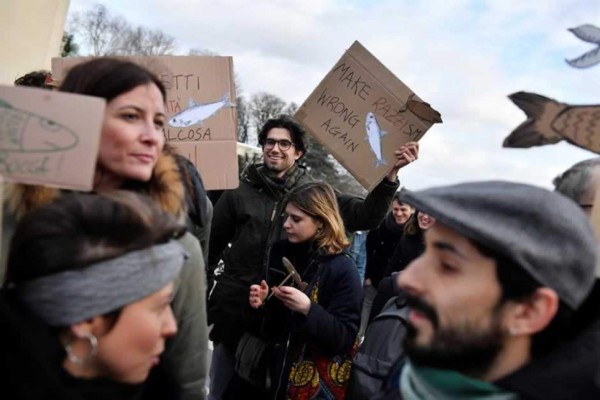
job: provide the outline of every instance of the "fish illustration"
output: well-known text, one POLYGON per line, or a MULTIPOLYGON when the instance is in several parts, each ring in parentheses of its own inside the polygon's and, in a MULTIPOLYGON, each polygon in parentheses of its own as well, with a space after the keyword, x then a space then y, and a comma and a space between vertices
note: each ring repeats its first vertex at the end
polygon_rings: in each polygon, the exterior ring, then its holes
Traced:
POLYGON ((25 111, 13 108, 10 104, 2 99, 0 99, 0 151, 27 153, 38 153, 64 151, 72 148, 76 146, 79 140, 77 135, 70 129, 50 119, 25 111))
POLYGON ((213 115, 223 107, 235 107, 235 104, 229 101, 229 95, 226 93, 221 99, 215 102, 201 104, 195 103, 193 99, 190 97, 188 108, 174 115, 168 122, 169 126, 180 128, 189 126, 199 124, 213 115))
POLYGON ((406 103, 406 108, 419 118, 424 121, 435 123, 443 123, 441 116, 439 112, 432 108, 430 104, 425 102, 414 99, 414 93, 409 96, 409 97, 406 103))
POLYGON ((600 28, 590 24, 586 24, 578 27, 569 29, 576 37, 586 42, 592 43, 598 46, 594 49, 585 53, 579 57, 571 60, 566 60, 567 63, 572 66, 578 68, 587 68, 600 63, 600 28))
POLYGON ((376 157, 376 166, 386 165, 388 163, 382 158, 381 143, 381 138, 388 132, 381 130, 378 122, 377 122, 376 118, 372 112, 367 112, 365 121, 366 135, 365 139, 368 141, 371 148, 376 157))
POLYGON ((578 146, 596 153, 600 153, 600 105, 589 105, 575 106, 561 103, 538 94, 525 92, 519 92, 508 96, 516 105, 524 111, 528 119, 515 129, 503 142, 503 147, 522 148, 556 143, 560 141, 565 140, 578 146))

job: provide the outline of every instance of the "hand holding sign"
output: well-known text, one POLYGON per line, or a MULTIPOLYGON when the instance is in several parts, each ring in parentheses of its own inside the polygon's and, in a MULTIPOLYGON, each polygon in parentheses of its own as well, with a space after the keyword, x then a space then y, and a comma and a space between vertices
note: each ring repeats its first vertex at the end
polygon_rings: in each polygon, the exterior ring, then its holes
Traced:
POLYGON ((418 160, 419 150, 419 142, 408 142, 407 144, 401 145, 399 149, 394 152, 394 154, 396 157, 396 162, 391 170, 387 176, 387 179, 392 182, 396 181, 395 180, 399 170, 414 161, 418 160))

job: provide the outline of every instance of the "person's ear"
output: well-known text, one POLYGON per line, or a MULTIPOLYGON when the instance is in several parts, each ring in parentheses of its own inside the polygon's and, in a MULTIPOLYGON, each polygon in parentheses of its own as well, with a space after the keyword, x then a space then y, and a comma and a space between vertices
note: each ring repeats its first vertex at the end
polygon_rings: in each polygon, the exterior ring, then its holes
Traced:
POLYGON ((296 150, 294 156, 294 160, 296 161, 300 159, 304 153, 304 152, 300 150, 296 150))
POLYGON ((512 336, 521 335, 526 335, 531 336, 546 329, 558 311, 559 303, 559 299, 557 293, 553 290, 547 287, 543 287, 535 290, 530 297, 522 301, 514 302, 509 312, 508 319, 506 322, 508 331, 512 336))

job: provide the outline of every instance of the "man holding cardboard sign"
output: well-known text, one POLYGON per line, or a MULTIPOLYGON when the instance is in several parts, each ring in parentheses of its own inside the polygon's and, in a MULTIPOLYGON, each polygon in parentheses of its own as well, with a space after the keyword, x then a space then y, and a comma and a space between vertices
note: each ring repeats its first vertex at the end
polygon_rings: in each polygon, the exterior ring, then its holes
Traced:
MULTIPOLYGON (((299 124, 286 116, 267 121, 259 133, 259 143, 263 149, 263 163, 249 166, 242 174, 239 188, 224 193, 215 205, 209 255, 209 267, 212 271, 222 257, 225 263, 225 271, 219 278, 209 300, 209 323, 215 323, 210 337, 216 343, 211 368, 211 386, 210 399, 221 399, 228 386, 246 386, 240 381, 230 382, 234 375, 234 357, 241 335, 248 330, 256 330, 260 323, 250 309, 248 302, 248 291, 251 284, 258 282, 265 273, 266 256, 272 244, 283 237, 282 220, 285 196, 297 186, 312 180, 305 167, 297 163, 307 150, 304 138, 305 132, 299 124)), ((410 142, 395 151, 395 160, 389 172, 364 200, 356 197, 338 193, 337 198, 341 214, 347 231, 372 229, 378 225, 385 215, 399 184, 396 176, 399 170, 418 158, 418 143, 410 142)))

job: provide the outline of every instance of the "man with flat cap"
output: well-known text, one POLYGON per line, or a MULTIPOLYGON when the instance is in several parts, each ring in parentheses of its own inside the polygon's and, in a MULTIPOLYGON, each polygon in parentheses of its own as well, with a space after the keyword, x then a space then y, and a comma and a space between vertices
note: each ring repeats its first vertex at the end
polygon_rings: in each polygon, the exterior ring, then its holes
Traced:
POLYGON ((425 233, 426 251, 400 274, 398 283, 408 297, 408 330, 405 342, 406 362, 399 377, 400 397, 405 400, 422 399, 578 399, 600 399, 600 304, 594 271, 597 247, 593 232, 584 213, 571 201, 559 194, 528 185, 507 182, 492 181, 462 184, 402 194, 402 201, 436 218, 436 224, 425 233))

